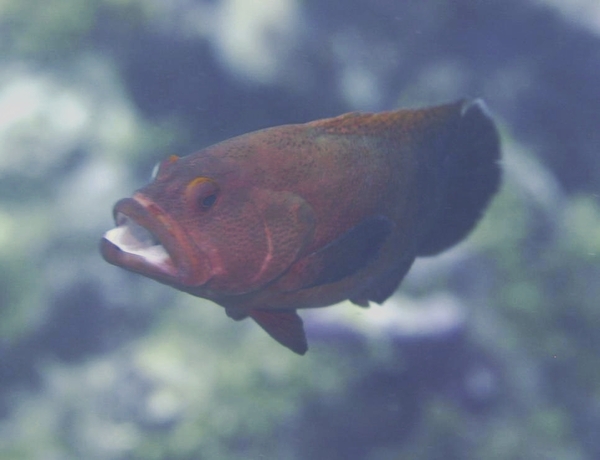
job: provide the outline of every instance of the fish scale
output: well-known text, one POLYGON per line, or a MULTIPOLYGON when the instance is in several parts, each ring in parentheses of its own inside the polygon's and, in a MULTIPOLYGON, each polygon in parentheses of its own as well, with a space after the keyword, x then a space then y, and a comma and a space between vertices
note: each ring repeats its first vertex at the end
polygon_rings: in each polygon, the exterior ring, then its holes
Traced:
POLYGON ((465 100, 424 109, 404 109, 374 114, 352 113, 302 124, 273 127, 232 138, 185 157, 171 156, 161 163, 152 182, 114 206, 117 228, 107 232, 101 242, 101 253, 108 262, 221 305, 233 320, 251 318, 277 341, 300 355, 309 348, 298 309, 325 307, 348 299, 360 306, 384 302, 396 290, 417 256, 435 255, 465 238, 483 213, 500 184, 500 146, 498 133, 483 101, 465 100))

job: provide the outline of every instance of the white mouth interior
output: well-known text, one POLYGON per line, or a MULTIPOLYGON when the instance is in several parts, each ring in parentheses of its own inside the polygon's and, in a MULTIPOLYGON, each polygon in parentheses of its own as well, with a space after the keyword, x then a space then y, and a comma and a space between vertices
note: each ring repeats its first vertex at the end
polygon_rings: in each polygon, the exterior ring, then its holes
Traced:
POLYGON ((170 261, 170 257, 166 250, 154 236, 146 229, 122 213, 118 213, 117 218, 117 222, 118 226, 105 233, 104 237, 122 251, 134 255, 142 257, 149 264, 163 267, 166 262, 170 261))

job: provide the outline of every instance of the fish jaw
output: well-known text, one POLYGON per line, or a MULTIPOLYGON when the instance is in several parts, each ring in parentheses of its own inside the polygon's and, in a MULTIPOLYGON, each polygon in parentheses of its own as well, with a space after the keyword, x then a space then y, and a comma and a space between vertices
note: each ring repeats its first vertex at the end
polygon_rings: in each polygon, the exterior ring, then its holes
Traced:
POLYGON ((180 226, 162 209, 152 201, 140 193, 136 193, 133 198, 125 198, 115 204, 113 211, 116 227, 106 232, 100 242, 100 251, 105 260, 112 264, 178 288, 200 287, 206 284, 212 276, 210 261, 192 242, 180 226))

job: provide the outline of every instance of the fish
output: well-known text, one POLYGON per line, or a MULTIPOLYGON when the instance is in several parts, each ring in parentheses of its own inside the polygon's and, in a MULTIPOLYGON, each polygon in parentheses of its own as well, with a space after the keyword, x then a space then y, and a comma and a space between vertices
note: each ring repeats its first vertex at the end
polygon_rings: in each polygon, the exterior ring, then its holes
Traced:
POLYGON ((301 124, 290 124, 263 129, 228 139, 187 156, 170 155, 159 164, 152 182, 113 205, 114 228, 106 232, 100 242, 101 255, 110 263, 224 307, 227 316, 235 320, 252 319, 279 343, 301 356, 309 349, 299 309, 326 307, 347 300, 361 307, 382 303, 396 291, 416 257, 436 255, 463 240, 476 225, 501 183, 501 153, 499 133, 482 99, 465 99, 437 106, 372 113, 354 112, 301 124))

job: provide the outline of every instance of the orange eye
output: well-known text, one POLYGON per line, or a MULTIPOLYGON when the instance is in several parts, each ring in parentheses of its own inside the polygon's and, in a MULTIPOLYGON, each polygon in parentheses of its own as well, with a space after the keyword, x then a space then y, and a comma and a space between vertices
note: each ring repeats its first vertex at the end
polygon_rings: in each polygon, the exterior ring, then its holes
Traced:
POLYGON ((186 195, 189 202, 197 208, 204 210, 210 209, 215 204, 217 200, 219 189, 215 181, 206 177, 197 177, 188 183, 186 190, 186 195))

